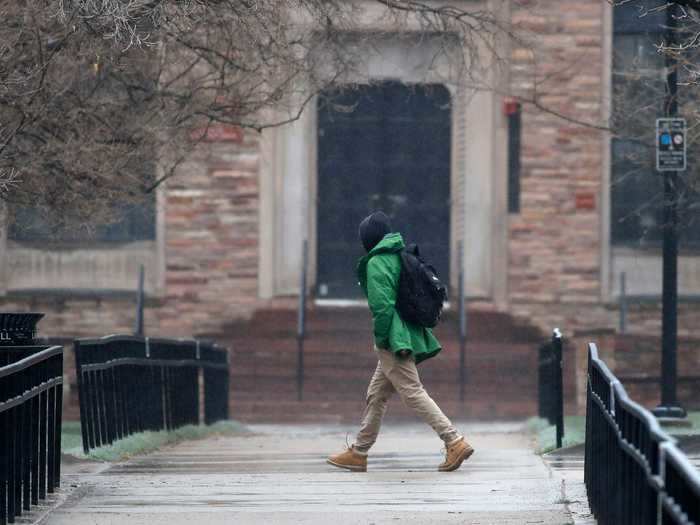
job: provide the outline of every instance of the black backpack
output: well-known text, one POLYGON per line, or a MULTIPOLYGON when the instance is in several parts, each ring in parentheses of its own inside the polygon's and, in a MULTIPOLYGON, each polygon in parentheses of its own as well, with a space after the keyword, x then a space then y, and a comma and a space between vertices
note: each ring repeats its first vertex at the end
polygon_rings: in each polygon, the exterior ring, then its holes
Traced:
POLYGON ((428 264, 421 256, 417 245, 412 244, 400 251, 401 263, 401 269, 397 294, 396 309, 403 320, 412 324, 429 328, 435 327, 439 321, 444 303, 447 299, 447 289, 438 277, 434 267, 428 264))

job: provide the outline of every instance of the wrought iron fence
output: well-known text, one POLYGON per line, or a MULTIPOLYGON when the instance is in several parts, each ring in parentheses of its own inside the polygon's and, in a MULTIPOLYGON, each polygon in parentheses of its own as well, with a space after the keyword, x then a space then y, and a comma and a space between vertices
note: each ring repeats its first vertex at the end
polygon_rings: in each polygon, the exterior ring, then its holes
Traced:
POLYGON ((562 335, 559 329, 554 329, 551 341, 540 346, 539 351, 538 382, 538 415, 542 418, 547 419, 552 425, 556 425, 556 438, 557 448, 561 448, 564 435, 564 420, 563 379, 563 346, 562 335))
POLYGON ((133 336, 116 335, 95 339, 78 339, 74 344, 79 395, 83 447, 86 453, 93 448, 108 444, 138 431, 172 429, 188 424, 211 423, 228 418, 229 376, 228 352, 218 346, 193 340, 173 340, 133 336))
POLYGON ((27 511, 59 486, 60 474, 61 417, 63 372, 63 348, 58 346, 24 346, 20 347, 1 347, 0 356, 0 386, 0 525, 14 522, 16 517, 27 511))
POLYGON ((585 481, 590 507, 600 525, 646 525, 657 524, 700 525, 700 474, 676 445, 676 441, 662 430, 656 418, 647 410, 629 398, 623 386, 599 357, 596 345, 591 343, 589 347, 585 463, 585 481))

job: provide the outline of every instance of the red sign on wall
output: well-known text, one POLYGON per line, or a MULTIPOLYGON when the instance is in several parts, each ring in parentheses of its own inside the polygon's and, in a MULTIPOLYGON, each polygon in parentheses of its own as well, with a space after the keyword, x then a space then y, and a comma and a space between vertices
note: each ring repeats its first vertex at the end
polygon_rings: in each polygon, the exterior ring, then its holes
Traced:
POLYGON ((580 192, 575 194, 575 206, 576 210, 580 210, 591 211, 596 209, 596 203, 595 194, 591 192, 580 192))

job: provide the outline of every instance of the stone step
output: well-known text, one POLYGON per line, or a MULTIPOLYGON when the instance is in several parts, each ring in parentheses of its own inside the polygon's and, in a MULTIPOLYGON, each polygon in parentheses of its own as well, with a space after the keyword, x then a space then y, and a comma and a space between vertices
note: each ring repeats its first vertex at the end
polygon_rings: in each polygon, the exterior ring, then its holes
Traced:
MULTIPOLYGON (((291 378, 279 381, 260 379, 253 381, 234 381, 231 391, 237 394, 242 394, 254 399, 260 397, 274 397, 281 394, 290 395, 295 395, 297 389, 296 380, 291 378)), ((369 377, 362 380, 340 382, 336 381, 329 381, 325 382, 314 379, 305 378, 303 385, 304 390, 309 393, 317 393, 323 396, 333 396, 337 398, 355 397, 358 392, 364 395, 369 383, 369 377)), ((465 388, 471 391, 477 392, 484 396, 495 396, 503 398, 521 396, 535 396, 537 392, 537 384, 522 383, 507 385, 491 384, 481 381, 475 381, 471 379, 465 383, 465 388)), ((423 378, 423 385, 430 392, 442 395, 456 396, 459 389, 458 381, 447 383, 423 378)))
MULTIPOLYGON (((371 316, 366 308, 314 308, 309 309, 307 320, 307 337, 304 343, 304 404, 297 403, 296 371, 297 367, 296 313, 293 309, 259 310, 250 321, 231 326, 225 335, 216 338, 225 341, 231 352, 231 391, 233 416, 254 421, 320 421, 341 417, 355 421, 363 409, 366 389, 377 360, 372 348, 371 316)), ((457 313, 449 310, 435 331, 443 346, 443 352, 419 367, 421 379, 432 396, 468 417, 497 418, 529 417, 536 412, 538 347, 545 338, 535 329, 516 323, 509 315, 491 311, 469 311, 469 337, 466 350, 468 408, 459 402, 459 377, 460 351, 457 313)), ((396 414, 402 414, 400 402, 396 414)))
MULTIPOLYGON (((473 380, 482 380, 496 384, 516 383, 524 381, 536 381, 537 374, 529 371, 535 365, 524 360, 519 365, 511 363, 501 363, 492 361, 468 362, 465 368, 466 375, 473 380)), ((376 361, 356 361, 348 363, 331 363, 321 364, 305 362, 302 375, 307 378, 329 378, 335 381, 361 379, 370 377, 376 366, 376 361)), ((248 363, 244 366, 232 366, 231 376, 243 382, 247 378, 267 378, 274 380, 296 377, 297 373, 296 361, 292 362, 268 362, 248 363)), ((430 378, 446 381, 459 379, 459 369, 458 362, 442 362, 440 363, 426 363, 418 366, 419 375, 426 380, 430 378)))
MULTIPOLYGON (((305 422, 333 422, 357 424, 361 419, 365 404, 363 399, 351 401, 317 400, 305 400, 301 402, 293 400, 273 400, 251 401, 239 400, 234 397, 231 402, 231 417, 244 422, 282 422, 286 423, 305 422)), ((435 398, 442 410, 452 419, 456 421, 469 420, 520 419, 536 414, 536 400, 485 400, 478 398, 467 398, 464 403, 457 400, 442 400, 435 398)), ((418 417, 397 399, 391 399, 386 416, 387 421, 419 421, 418 417)))
MULTIPOLYGON (((322 353, 333 352, 346 353, 351 350, 372 351, 373 341, 369 333, 352 336, 336 334, 314 335, 305 339, 303 347, 306 352, 318 352, 322 353)), ((278 353, 296 353, 298 346, 296 338, 290 336, 282 338, 272 339, 251 335, 244 339, 230 341, 229 349, 233 355, 244 355, 252 350, 271 351, 278 353)), ((509 343, 480 341, 468 341, 465 346, 466 352, 473 355, 508 352, 522 352, 536 354, 539 347, 539 342, 513 342, 509 343)), ((443 350, 458 354, 460 346, 457 339, 443 337, 439 339, 443 350)))
MULTIPOLYGON (((467 319, 468 337, 473 341, 507 342, 538 341, 546 339, 537 329, 516 322, 506 313, 490 311, 470 311, 467 319)), ((308 310, 305 327, 307 334, 311 337, 322 335, 363 333, 369 336, 371 332, 371 317, 367 307, 335 308, 319 308, 308 310)), ((297 312, 293 310, 270 309, 258 311, 249 322, 232 324, 227 331, 234 339, 244 339, 251 336, 272 339, 295 336, 297 329, 297 312)), ((438 337, 457 339, 459 331, 457 312, 447 311, 434 331, 438 337)))

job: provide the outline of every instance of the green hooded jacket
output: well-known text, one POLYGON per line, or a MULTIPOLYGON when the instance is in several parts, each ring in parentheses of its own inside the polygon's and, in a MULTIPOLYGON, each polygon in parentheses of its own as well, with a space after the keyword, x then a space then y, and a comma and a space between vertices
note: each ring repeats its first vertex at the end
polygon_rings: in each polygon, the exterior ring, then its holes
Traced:
POLYGON ((409 350, 417 363, 434 356, 442 349, 431 329, 405 322, 399 315, 395 307, 401 264, 399 252, 405 247, 401 234, 397 233, 389 233, 366 255, 360 259, 357 268, 359 283, 367 299, 372 314, 375 345, 379 348, 390 350, 395 353, 404 350, 409 350))

